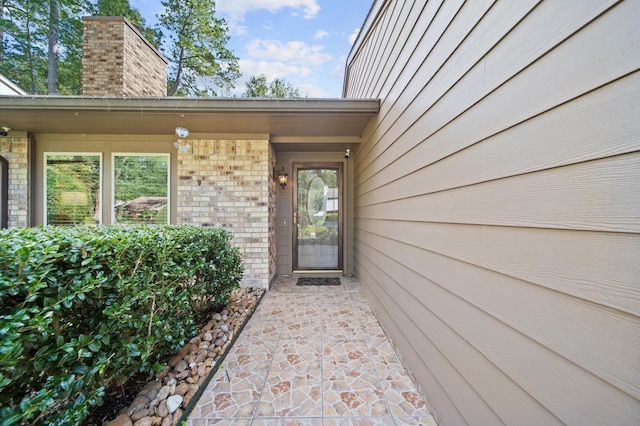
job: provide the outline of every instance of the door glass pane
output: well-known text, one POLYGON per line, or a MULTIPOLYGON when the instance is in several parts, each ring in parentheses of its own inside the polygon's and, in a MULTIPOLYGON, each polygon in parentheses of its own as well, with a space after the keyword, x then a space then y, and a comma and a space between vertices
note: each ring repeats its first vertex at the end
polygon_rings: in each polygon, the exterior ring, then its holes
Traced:
POLYGON ((297 176, 297 249, 298 269, 339 269, 339 239, 338 219, 339 215, 338 196, 338 169, 299 169, 297 176))
POLYGON ((114 223, 142 223, 167 224, 169 219, 168 208, 168 187, 169 183, 168 174, 169 156, 165 154, 159 155, 142 155, 120 154, 114 156, 113 170, 114 176, 114 223))
POLYGON ((46 225, 69 225, 96 224, 101 222, 100 192, 101 170, 101 155, 63 154, 45 154, 46 191, 46 225))

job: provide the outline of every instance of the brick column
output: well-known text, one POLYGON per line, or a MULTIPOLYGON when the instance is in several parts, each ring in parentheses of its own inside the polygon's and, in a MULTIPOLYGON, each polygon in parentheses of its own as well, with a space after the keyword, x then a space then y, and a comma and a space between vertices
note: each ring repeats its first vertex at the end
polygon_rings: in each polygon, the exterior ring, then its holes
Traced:
POLYGON ((178 166, 177 211, 178 223, 221 227, 233 233, 233 244, 239 247, 245 263, 245 272, 241 285, 246 286, 254 286, 267 287, 270 273, 269 257, 270 229, 270 193, 272 184, 269 153, 269 140, 189 140, 190 148, 187 152, 178 151, 178 166))
POLYGON ((8 206, 8 228, 16 228, 29 226, 29 198, 30 194, 29 173, 29 150, 30 142, 27 137, 5 137, 0 139, 0 156, 4 157, 9 163, 9 183, 8 206))

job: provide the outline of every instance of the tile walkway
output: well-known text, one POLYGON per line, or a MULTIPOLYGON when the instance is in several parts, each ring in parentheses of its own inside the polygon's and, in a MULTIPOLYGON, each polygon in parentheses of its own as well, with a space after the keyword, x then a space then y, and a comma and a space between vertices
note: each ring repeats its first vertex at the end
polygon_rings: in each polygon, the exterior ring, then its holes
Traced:
POLYGON ((396 355, 390 343, 359 288, 356 279, 341 277, 341 286, 295 287, 295 277, 279 277, 263 299, 190 415, 187 424, 191 426, 222 425, 282 425, 336 426, 341 425, 437 425, 396 355))

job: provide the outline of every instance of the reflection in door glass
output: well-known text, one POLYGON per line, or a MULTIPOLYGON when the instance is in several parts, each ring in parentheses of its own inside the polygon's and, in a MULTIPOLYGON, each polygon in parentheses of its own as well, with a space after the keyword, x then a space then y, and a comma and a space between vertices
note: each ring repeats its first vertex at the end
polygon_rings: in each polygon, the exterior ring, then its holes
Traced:
POLYGON ((339 235, 338 222, 339 211, 338 200, 338 169, 299 169, 297 177, 297 219, 297 256, 299 269, 339 269, 338 239, 339 235))

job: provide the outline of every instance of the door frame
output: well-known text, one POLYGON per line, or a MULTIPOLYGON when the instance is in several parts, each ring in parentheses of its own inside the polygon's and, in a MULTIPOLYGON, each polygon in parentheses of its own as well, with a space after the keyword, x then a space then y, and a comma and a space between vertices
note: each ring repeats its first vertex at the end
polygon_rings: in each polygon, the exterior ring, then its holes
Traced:
POLYGON ((344 258, 343 254, 345 232, 343 219, 344 213, 344 165, 342 162, 328 161, 316 161, 310 162, 303 161, 292 163, 292 170, 293 174, 292 181, 292 207, 291 218, 297 213, 298 203, 298 170, 303 169, 337 169, 338 205, 338 265, 337 269, 329 269, 325 270, 319 269, 302 269, 298 268, 298 236, 297 220, 292 220, 293 227, 292 234, 292 265, 293 273, 343 273, 344 267, 343 262, 344 258))

